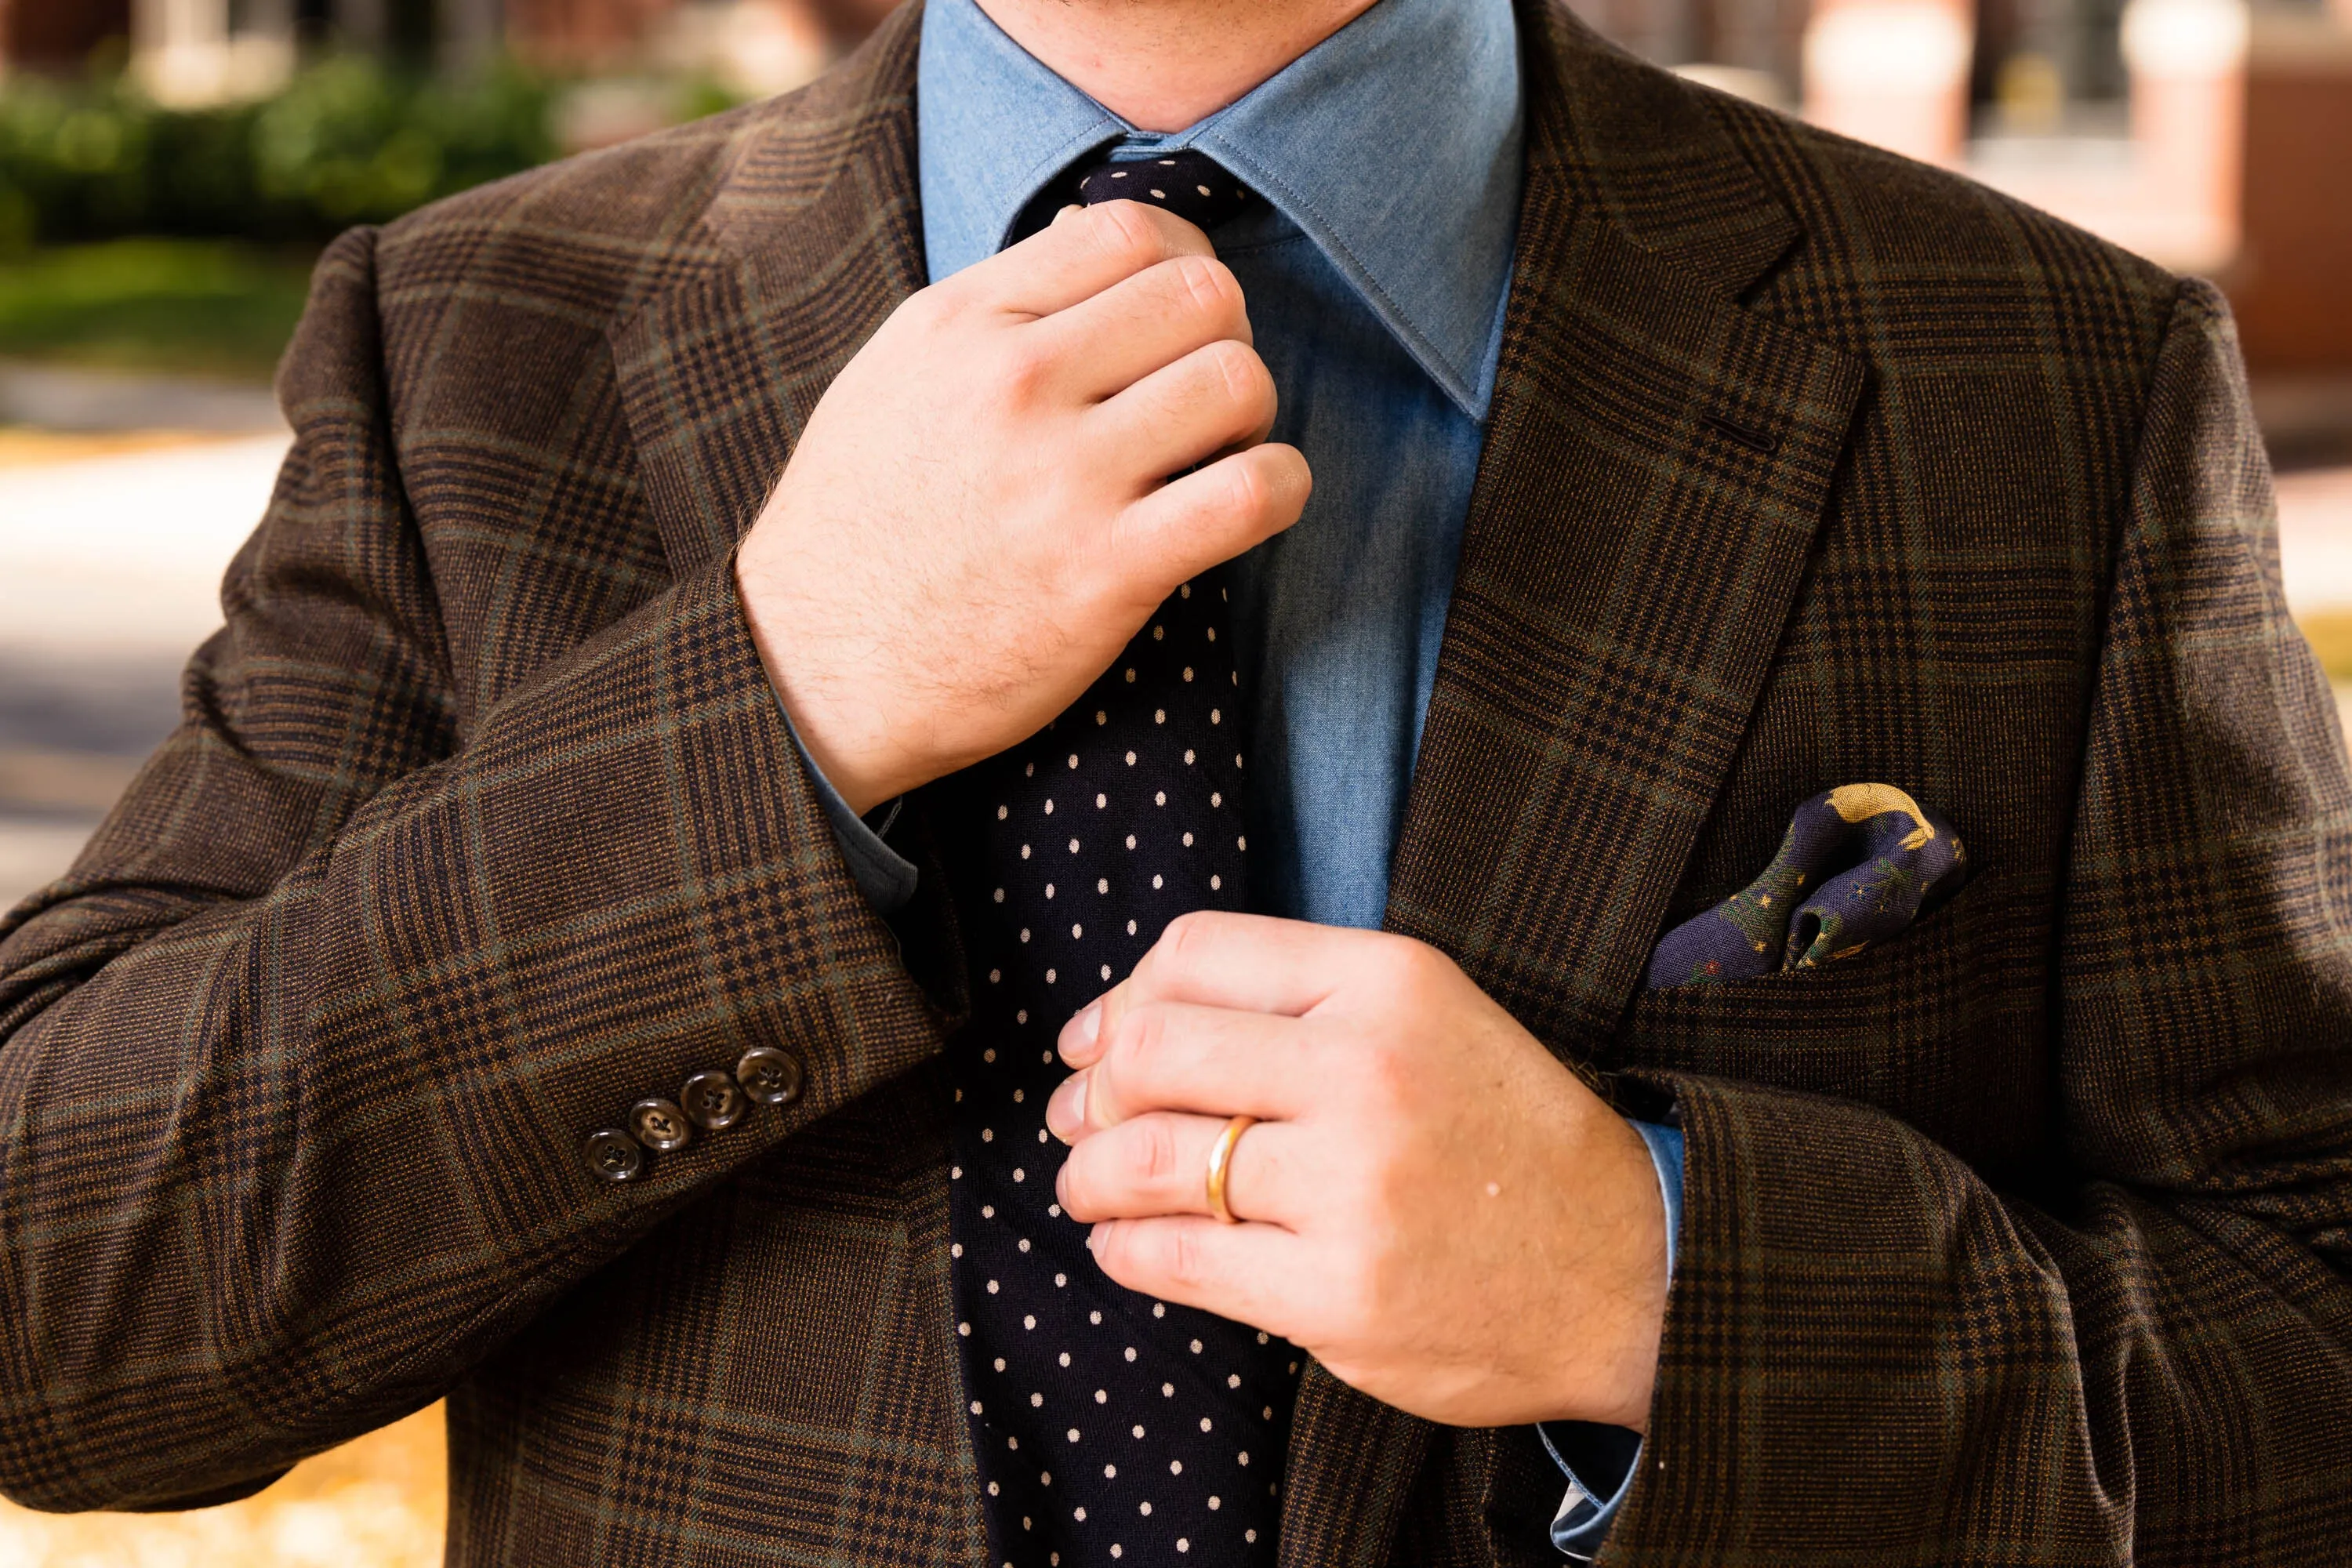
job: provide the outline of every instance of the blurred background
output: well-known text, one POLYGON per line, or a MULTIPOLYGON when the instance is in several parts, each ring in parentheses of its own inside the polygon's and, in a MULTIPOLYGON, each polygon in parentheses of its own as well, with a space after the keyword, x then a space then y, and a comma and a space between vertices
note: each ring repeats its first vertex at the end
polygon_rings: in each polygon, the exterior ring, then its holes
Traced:
MULTIPOLYGON (((346 225, 381 221, 470 184, 802 84, 871 29, 891 0, 0 0, 0 907, 57 876, 174 715, 179 662, 215 624, 218 573, 259 514, 288 438, 268 388, 320 246, 346 225)), ((2261 422, 2279 471, 2287 597, 2342 693, 2352 693, 2352 0, 1574 0, 1590 22, 1633 50, 1730 91, 1963 173, 2227 289, 2240 320, 2261 422)), ((50 1519, 0 1505, 0 1568, 409 1567, 439 1562, 443 1505, 440 1415, 432 1410, 310 1463, 248 1502, 181 1516, 50 1519)))

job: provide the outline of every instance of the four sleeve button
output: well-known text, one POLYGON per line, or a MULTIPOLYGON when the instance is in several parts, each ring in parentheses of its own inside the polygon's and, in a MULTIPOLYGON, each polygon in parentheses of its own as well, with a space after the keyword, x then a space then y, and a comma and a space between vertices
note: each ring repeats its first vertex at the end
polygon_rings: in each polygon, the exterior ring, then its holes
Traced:
POLYGON ((666 1099, 649 1098, 638 1101, 631 1108, 628 1119, 629 1131, 639 1143, 656 1152, 669 1152, 684 1146, 690 1139, 691 1128, 685 1113, 677 1104, 666 1099))
POLYGON ((757 1047, 746 1052, 738 1063, 735 1077, 743 1093, 764 1105, 787 1105, 799 1099, 804 1079, 802 1065, 791 1053, 774 1047, 757 1047))
POLYGON ((679 1100, 688 1117, 698 1127, 712 1131, 724 1131, 740 1121, 748 1109, 747 1098, 732 1076, 716 1069, 697 1073, 686 1081, 679 1100))
POLYGON ((635 1180, 642 1173, 645 1159, 643 1148, 625 1132, 617 1129, 603 1129, 590 1134, 585 1144, 585 1157, 590 1171, 601 1180, 615 1184, 635 1180))

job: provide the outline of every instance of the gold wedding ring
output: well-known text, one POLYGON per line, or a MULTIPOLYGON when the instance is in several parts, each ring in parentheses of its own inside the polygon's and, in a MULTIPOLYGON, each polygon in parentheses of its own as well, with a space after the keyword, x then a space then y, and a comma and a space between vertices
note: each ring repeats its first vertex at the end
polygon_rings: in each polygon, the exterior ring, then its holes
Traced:
POLYGON ((1208 1211, 1219 1222, 1229 1225, 1240 1222, 1227 1204, 1226 1189, 1228 1172, 1233 1153, 1243 1133, 1256 1122, 1256 1119, 1247 1115, 1235 1115, 1230 1119, 1213 1145, 1208 1156, 1206 1170, 1206 1195, 1208 1211))

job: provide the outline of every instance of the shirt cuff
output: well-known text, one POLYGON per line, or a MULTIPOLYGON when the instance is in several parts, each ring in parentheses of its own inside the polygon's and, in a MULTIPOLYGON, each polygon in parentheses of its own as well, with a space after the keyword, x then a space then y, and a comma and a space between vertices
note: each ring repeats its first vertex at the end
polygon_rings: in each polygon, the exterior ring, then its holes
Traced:
MULTIPOLYGON (((1554 1546, 1572 1561, 1590 1562, 1598 1554, 1615 1520, 1639 1463, 1643 1439, 1629 1428, 1582 1422, 1538 1423, 1538 1434, 1570 1483, 1549 1528, 1554 1546)), ((1664 1202, 1669 1281, 1674 1272, 1683 1205, 1684 1139, 1680 1129, 1635 1121, 1630 1124, 1642 1136, 1651 1156, 1664 1202)))
POLYGON ((897 797, 862 818, 842 797, 808 751, 786 710, 783 719, 857 888, 877 914, 887 917, 904 908, 916 893, 919 869, 884 842, 903 807, 904 796, 897 797))

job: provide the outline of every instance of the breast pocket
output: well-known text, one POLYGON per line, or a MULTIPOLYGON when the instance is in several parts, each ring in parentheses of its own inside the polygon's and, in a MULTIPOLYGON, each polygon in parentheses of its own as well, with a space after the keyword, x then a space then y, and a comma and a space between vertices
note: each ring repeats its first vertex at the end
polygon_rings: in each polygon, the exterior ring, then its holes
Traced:
POLYGON ((2039 1138, 2045 1074, 2041 997, 2044 926, 2013 882, 1982 869, 1958 895, 1897 937, 1861 955, 1811 970, 1781 972, 1749 980, 1643 992, 1635 998, 1612 1047, 1610 1066, 1694 1073, 1822 1094, 1877 1106, 1965 1154, 1998 1158, 2028 1146, 2039 1138))

